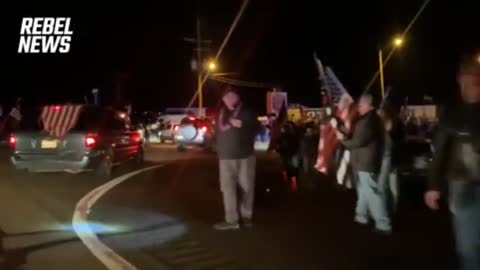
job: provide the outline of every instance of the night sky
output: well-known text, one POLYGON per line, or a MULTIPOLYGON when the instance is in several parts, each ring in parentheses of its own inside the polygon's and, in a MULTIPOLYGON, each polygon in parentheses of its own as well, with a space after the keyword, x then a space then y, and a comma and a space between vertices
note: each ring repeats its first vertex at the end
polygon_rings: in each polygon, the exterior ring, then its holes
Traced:
MULTIPOLYGON (((4 3, 0 12, 2 40, 0 55, 3 68, 0 103, 9 106, 20 95, 26 104, 66 102, 83 102, 83 96, 88 95, 93 87, 100 88, 103 104, 116 104, 133 102, 134 108, 157 110, 173 106, 185 106, 195 90, 195 75, 191 70, 190 61, 194 55, 192 44, 183 41, 184 37, 194 37, 196 15, 202 19, 202 36, 213 41, 210 56, 215 54, 241 4, 241 0, 215 1, 130 1, 126 4, 99 4, 94 2, 72 5, 65 1, 53 4, 29 5, 26 1, 8 8, 4 3), (43 55, 17 54, 22 17, 71 17, 74 31, 70 54, 49 54, 43 55)), ((289 93, 290 102, 299 102, 312 107, 320 106, 320 91, 313 59, 315 50, 325 64, 331 66, 353 96, 357 96, 368 82, 378 66, 377 49, 388 46, 395 34, 401 33, 421 5, 423 0, 357 1, 308 1, 251 0, 246 11, 220 59, 220 72, 236 72, 236 79, 280 85, 289 93)), ((458 56, 463 51, 480 47, 480 24, 475 1, 457 1, 433 0, 408 35, 404 47, 395 54, 385 71, 386 85, 391 85, 397 100, 409 95, 409 101, 421 101, 424 94, 431 95, 439 102, 451 99, 455 93, 455 75, 458 56)), ((264 109, 266 89, 241 88, 249 102, 260 111, 264 109)), ((214 105, 225 85, 209 81, 206 86, 205 93, 207 105, 214 105)), ((379 92, 378 82, 372 90, 379 92)))

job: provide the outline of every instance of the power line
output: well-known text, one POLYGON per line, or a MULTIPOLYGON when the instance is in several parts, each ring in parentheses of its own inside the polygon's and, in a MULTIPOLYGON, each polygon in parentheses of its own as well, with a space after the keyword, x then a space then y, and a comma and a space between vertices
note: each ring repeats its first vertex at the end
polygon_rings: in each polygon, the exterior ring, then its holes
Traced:
MULTIPOLYGON (((425 0, 422 5, 403 32, 401 36, 402 40, 406 36, 425 9, 431 1, 432 0, 425 0)), ((379 76, 380 72, 381 71, 377 70, 374 75, 365 88, 363 92, 364 93, 368 92, 375 82, 379 76)), ((396 47, 393 47, 390 51, 388 55, 385 59, 383 63, 383 67, 385 67, 387 63, 388 63, 396 49, 396 47)))
POLYGON ((255 82, 245 81, 229 78, 218 76, 211 76, 210 79, 220 82, 232 85, 245 87, 256 88, 267 88, 269 89, 274 88, 277 86, 275 84, 263 83, 255 82))

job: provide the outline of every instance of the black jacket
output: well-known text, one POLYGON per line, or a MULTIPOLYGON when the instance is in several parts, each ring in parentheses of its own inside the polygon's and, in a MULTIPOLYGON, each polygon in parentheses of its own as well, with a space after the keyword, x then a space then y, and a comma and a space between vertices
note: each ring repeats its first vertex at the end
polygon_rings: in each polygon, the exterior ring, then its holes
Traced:
POLYGON ((217 119, 217 129, 216 133, 217 151, 219 158, 223 160, 229 160, 244 159, 254 154, 254 145, 256 136, 260 130, 261 126, 254 113, 250 110, 242 107, 237 117, 233 117, 231 112, 225 109, 226 111, 225 119, 217 119), (228 119, 235 118, 242 121, 242 128, 237 128, 233 127, 228 124, 228 119), (220 127, 221 124, 230 126, 227 130, 222 130, 220 127))
POLYGON ((448 111, 448 113, 444 113, 438 127, 434 147, 435 154, 432 163, 431 171, 429 179, 429 188, 433 190, 439 190, 444 188, 444 184, 448 181, 480 181, 480 121, 478 117, 480 116, 480 103, 474 104, 464 105, 448 111))
POLYGON ((374 110, 372 111, 361 117, 360 117, 355 126, 351 138, 347 139, 343 143, 347 149, 351 150, 351 160, 352 166, 355 171, 361 171, 374 173, 378 173, 380 169, 383 154, 384 132, 383 126, 380 118, 374 110))

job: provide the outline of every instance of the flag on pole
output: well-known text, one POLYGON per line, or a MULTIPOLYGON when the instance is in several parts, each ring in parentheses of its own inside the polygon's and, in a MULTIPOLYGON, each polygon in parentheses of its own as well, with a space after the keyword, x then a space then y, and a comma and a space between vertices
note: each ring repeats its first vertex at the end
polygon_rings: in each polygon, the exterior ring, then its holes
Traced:
POLYGON ((327 106, 331 105, 331 94, 326 85, 325 80, 325 71, 322 63, 315 53, 314 58, 318 71, 319 75, 319 79, 321 83, 322 103, 323 106, 327 106))
POLYGON ((274 114, 278 116, 280 112, 284 107, 288 107, 287 92, 274 91, 271 91, 267 92, 267 105, 266 103, 267 109, 267 113, 270 114, 274 114))
POLYGON ((22 117, 20 109, 21 108, 13 107, 12 110, 11 110, 9 115, 16 120, 19 121, 23 118, 22 117))
POLYGON ((334 114, 329 122, 321 126, 321 134, 319 143, 318 156, 315 168, 319 171, 325 174, 331 173, 329 170, 333 167, 332 163, 336 155, 339 155, 340 159, 339 164, 336 169, 337 183, 348 186, 352 184, 346 180, 351 179, 349 175, 350 154, 348 150, 344 150, 340 153, 337 152, 341 149, 341 144, 336 135, 337 131, 342 130, 340 129, 350 132, 352 128, 352 122, 355 116, 354 101, 343 85, 338 79, 330 67, 326 67, 324 74, 324 84, 331 97, 332 105, 335 106, 334 114))
POLYGON ((22 119, 21 108, 21 103, 22 99, 18 98, 15 105, 11 110, 6 118, 3 122, 1 129, 2 132, 14 132, 17 128, 19 124, 22 119))
POLYGON ((74 127, 78 120, 82 105, 67 105, 63 106, 44 106, 42 110, 41 116, 41 120, 43 124, 44 130, 53 136, 61 138, 65 136, 68 131, 74 127))

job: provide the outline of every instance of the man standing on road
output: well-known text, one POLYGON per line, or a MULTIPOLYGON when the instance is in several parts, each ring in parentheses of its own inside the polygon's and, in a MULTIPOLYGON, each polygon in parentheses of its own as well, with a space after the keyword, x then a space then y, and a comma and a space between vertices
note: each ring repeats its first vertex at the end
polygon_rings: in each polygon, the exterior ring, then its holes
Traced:
POLYGON ((429 190, 425 195, 425 202, 432 209, 437 210, 439 206, 439 200, 445 187, 448 189, 449 205, 453 215, 454 231, 456 238, 457 250, 460 256, 461 270, 480 270, 480 122, 478 118, 480 114, 480 63, 472 56, 468 56, 461 64, 458 77, 463 104, 443 115, 439 125, 435 142, 435 152, 429 184, 429 190))
POLYGON ((360 116, 354 128, 352 136, 346 139, 342 132, 337 132, 337 137, 351 152, 351 160, 352 166, 358 177, 357 188, 357 203, 355 211, 355 222, 365 225, 369 223, 370 216, 374 220, 376 231, 386 234, 391 234, 391 225, 387 210, 387 206, 383 192, 378 181, 378 177, 381 165, 383 150, 384 134, 381 120, 374 108, 373 103, 373 96, 366 94, 361 97, 358 103, 358 112, 360 116))
POLYGON ((217 151, 219 158, 220 186, 223 194, 223 198, 225 214, 225 222, 216 224, 214 228, 218 230, 235 230, 240 228, 240 223, 239 211, 244 227, 253 227, 252 221, 254 198, 254 191, 256 160, 254 150, 254 146, 255 138, 260 128, 260 124, 253 113, 244 107, 240 99, 239 95, 234 89, 230 88, 224 94, 222 99, 223 103, 218 115, 217 122, 217 151), (238 190, 236 190, 239 185, 242 197, 239 201, 237 198, 238 190))

